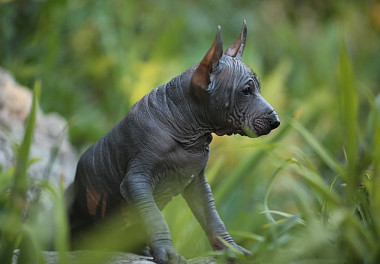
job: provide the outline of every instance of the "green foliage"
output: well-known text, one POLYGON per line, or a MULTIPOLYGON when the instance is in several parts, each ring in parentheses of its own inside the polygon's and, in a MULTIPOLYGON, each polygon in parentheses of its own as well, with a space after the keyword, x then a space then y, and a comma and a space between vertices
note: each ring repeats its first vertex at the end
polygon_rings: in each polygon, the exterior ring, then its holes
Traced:
MULTIPOLYGON (((28 182, 29 180, 26 173, 28 164, 28 157, 33 135, 38 104, 38 96, 40 89, 40 84, 36 83, 34 91, 33 101, 29 117, 26 126, 24 139, 17 153, 17 162, 15 166, 12 181, 9 186, 9 197, 6 198, 3 205, 1 217, 1 236, 0 261, 3 263, 11 263, 13 252, 14 249, 18 247, 20 232, 21 232, 30 240, 34 239, 30 235, 27 228, 24 230, 22 223, 22 216, 26 200, 26 194, 28 187, 28 182)), ((8 186, 6 186, 2 191, 7 192, 8 186)), ((7 173, 4 173, 5 177, 7 173)))
MULTIPOLYGON (((44 88, 40 102, 45 111, 56 111, 69 119, 71 140, 80 149, 98 139, 123 117, 132 104, 152 89, 166 82, 200 60, 213 40, 217 25, 221 23, 225 47, 236 39, 243 19, 248 21, 248 39, 243 61, 252 67, 261 79, 263 96, 274 106, 281 119, 281 126, 267 137, 251 139, 238 136, 214 138, 207 176, 213 190, 217 207, 228 229, 237 242, 253 253, 246 258, 231 248, 225 252, 212 253, 206 237, 182 198, 176 196, 163 212, 171 230, 176 249, 187 258, 216 253, 221 264, 231 257, 238 258, 241 263, 377 263, 380 259, 380 81, 378 71, 380 64, 380 6, 372 1, 241 1, 178 2, 160 1, 67 1, 0 1, 0 64, 10 70, 23 85, 32 86, 36 79, 41 79, 44 88)), ((37 249, 43 248, 54 232, 53 248, 60 252, 61 263, 69 263, 65 253, 68 247, 67 226, 62 195, 63 187, 56 188, 46 181, 34 182, 27 177, 28 155, 35 112, 32 108, 24 140, 20 147, 17 165, 0 173, 0 263, 9 263, 13 249, 20 248, 20 262, 32 259, 36 262, 42 260, 37 249), (25 191, 38 188, 41 194, 25 205, 25 191), (53 205, 49 211, 42 198, 47 196, 53 205)), ((90 256, 83 259, 84 263, 102 262, 103 258, 90 256)), ((35 105, 39 95, 35 92, 35 105)))

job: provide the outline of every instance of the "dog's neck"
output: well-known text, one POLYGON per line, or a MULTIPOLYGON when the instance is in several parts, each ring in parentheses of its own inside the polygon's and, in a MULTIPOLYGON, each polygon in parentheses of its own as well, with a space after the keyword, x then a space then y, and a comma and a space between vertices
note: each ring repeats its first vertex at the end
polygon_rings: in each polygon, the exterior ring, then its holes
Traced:
POLYGON ((197 101, 192 92, 190 82, 194 67, 174 78, 166 84, 154 90, 143 98, 142 102, 146 107, 145 111, 149 111, 152 118, 159 128, 167 132, 178 142, 187 146, 193 146, 198 145, 205 146, 209 144, 212 138, 210 134, 218 129, 213 126, 210 115, 205 107, 197 101))

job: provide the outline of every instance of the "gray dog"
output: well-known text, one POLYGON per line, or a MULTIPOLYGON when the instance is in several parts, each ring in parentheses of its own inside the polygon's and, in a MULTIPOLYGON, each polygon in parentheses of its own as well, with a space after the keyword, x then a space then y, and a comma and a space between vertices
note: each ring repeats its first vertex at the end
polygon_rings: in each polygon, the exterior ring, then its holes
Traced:
POLYGON ((216 210, 211 190, 205 176, 205 169, 209 156, 209 145, 212 139, 211 132, 220 135, 240 134, 252 137, 264 135, 279 126, 280 122, 274 110, 260 94, 260 85, 257 77, 241 60, 246 40, 247 28, 244 20, 242 32, 236 42, 223 52, 220 26, 214 42, 200 63, 192 67, 166 84, 152 91, 134 105, 124 119, 84 153, 77 166, 75 181, 71 187, 72 202, 69 209, 71 233, 73 239, 83 230, 90 226, 96 230, 104 219, 111 215, 125 217, 125 226, 133 224, 132 217, 138 217, 136 222, 144 228, 144 240, 157 263, 186 263, 185 259, 174 250, 169 228, 160 211, 175 195, 182 194, 205 232, 214 250, 222 250, 227 247, 220 241, 219 237, 246 254, 250 252, 236 244, 228 233, 216 210))

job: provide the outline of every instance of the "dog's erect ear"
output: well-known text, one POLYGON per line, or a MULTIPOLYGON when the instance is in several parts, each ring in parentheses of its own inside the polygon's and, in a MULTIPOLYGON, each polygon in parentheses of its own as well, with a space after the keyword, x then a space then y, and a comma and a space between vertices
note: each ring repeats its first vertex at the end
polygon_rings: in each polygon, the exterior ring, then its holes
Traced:
POLYGON ((223 54, 223 51, 221 35, 221 28, 222 27, 218 26, 218 31, 215 39, 212 45, 200 63, 198 67, 193 74, 191 81, 191 85, 194 90, 196 94, 200 96, 207 92, 207 88, 210 82, 210 74, 215 71, 219 64, 219 61, 223 54))
POLYGON ((239 60, 241 60, 245 46, 247 33, 247 27, 245 19, 243 22, 242 31, 237 40, 229 47, 225 50, 224 54, 229 56, 234 57, 239 60))

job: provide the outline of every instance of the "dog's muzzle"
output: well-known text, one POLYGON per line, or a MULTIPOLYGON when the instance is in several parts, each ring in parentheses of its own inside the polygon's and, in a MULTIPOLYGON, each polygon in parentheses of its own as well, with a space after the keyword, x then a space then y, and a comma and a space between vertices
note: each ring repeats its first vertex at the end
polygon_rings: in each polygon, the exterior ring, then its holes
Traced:
POLYGON ((280 121, 275 111, 272 111, 267 114, 263 116, 258 117, 253 120, 253 127, 255 132, 257 136, 265 135, 270 133, 270 131, 276 128, 280 125, 280 121))

